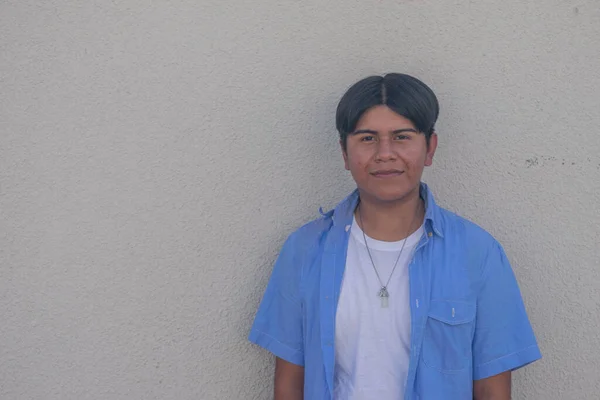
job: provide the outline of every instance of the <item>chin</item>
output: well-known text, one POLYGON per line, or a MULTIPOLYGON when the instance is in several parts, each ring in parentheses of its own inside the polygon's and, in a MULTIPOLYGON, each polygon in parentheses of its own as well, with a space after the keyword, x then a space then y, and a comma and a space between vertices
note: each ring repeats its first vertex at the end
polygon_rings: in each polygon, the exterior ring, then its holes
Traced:
MULTIPOLYGON (((377 201, 385 203, 389 203, 398 202, 403 200, 410 196, 414 192, 414 188, 403 188, 395 186, 397 187, 382 188, 378 188, 374 190, 364 190, 365 194, 377 201)), ((417 188, 418 191, 418 185, 417 188)))
POLYGON ((412 191, 400 191, 396 190, 394 191, 379 191, 371 194, 373 197, 379 201, 388 203, 393 202, 397 202, 402 200, 406 198, 412 191))

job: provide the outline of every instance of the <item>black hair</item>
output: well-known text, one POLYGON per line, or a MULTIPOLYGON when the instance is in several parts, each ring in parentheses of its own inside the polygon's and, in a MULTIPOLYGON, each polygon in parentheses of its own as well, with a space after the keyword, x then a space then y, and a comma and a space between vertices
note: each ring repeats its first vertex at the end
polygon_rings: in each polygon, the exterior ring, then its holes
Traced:
POLYGON ((338 105, 336 115, 336 127, 339 133, 343 148, 346 149, 347 136, 354 131, 359 120, 366 111, 374 106, 385 105, 395 112, 411 121, 419 132, 424 134, 428 143, 431 136, 434 132, 435 126, 439 113, 439 103, 433 91, 421 81, 409 75, 397 73, 392 73, 382 76, 369 76, 352 85, 343 96, 338 105))

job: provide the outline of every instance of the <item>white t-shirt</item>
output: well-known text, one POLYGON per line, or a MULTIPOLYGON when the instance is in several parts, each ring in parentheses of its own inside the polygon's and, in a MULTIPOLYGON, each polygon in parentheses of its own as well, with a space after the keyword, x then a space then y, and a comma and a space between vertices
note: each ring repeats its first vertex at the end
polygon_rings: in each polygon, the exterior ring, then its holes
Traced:
MULTIPOLYGON (((362 231, 354 219, 351 229, 347 252, 346 264, 336 316, 335 349, 334 400, 398 400, 403 398, 408 369, 410 352, 410 327, 411 321, 409 299, 409 266, 415 249, 424 231, 422 226, 408 238, 388 287, 389 297, 389 306, 383 309, 378 293, 381 287, 365 246, 362 231)), ((367 242, 381 281, 385 284, 390 276, 404 241, 392 242, 378 241, 367 236, 367 242)))

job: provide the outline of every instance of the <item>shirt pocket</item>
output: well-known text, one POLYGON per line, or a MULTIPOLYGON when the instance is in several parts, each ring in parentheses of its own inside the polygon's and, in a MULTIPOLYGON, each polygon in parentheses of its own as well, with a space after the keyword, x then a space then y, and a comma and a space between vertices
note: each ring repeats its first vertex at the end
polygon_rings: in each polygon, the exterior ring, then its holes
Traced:
POLYGON ((456 372, 466 369, 471 365, 472 357, 472 343, 474 331, 474 324, 476 313, 476 305, 472 302, 456 300, 433 300, 431 303, 426 324, 421 355, 424 364, 442 372, 456 372))

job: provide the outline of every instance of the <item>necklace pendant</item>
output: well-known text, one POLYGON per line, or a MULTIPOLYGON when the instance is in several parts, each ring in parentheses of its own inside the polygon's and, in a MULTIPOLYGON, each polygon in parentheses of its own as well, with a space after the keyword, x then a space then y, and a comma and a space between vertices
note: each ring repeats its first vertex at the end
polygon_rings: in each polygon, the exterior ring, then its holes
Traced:
POLYGON ((384 308, 388 308, 389 304, 389 292, 388 292, 386 287, 384 286, 383 286, 378 293, 379 298, 380 296, 381 303, 381 307, 384 308))

